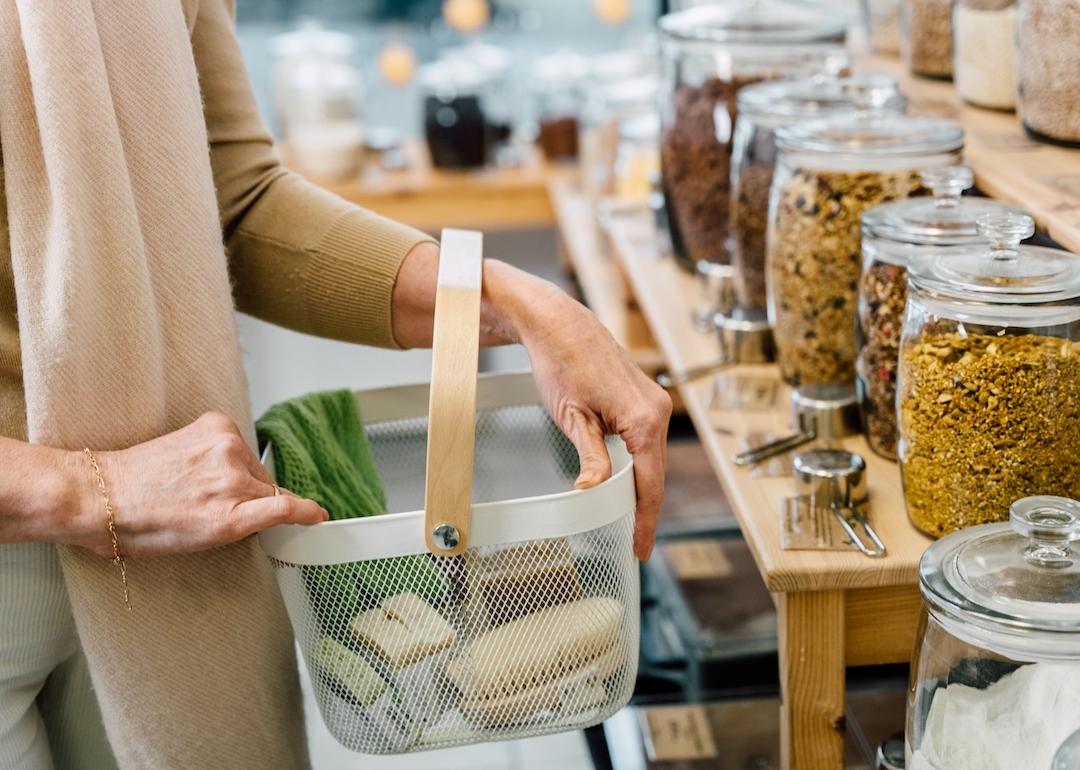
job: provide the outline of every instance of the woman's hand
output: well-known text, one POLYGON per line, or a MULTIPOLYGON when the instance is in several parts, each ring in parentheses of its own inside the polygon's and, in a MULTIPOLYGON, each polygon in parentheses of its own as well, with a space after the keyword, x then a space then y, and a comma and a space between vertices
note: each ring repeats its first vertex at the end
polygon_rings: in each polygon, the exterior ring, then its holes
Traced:
MULTIPOLYGON (((285 492, 275 496, 273 483, 231 418, 217 413, 207 413, 186 427, 156 439, 120 451, 95 453, 115 511, 118 539, 123 555, 136 557, 170 553, 192 552, 229 544, 277 524, 309 524, 325 521, 328 513, 316 503, 285 492)), ((70 458, 77 496, 76 517, 52 541, 83 546, 109 559, 113 556, 103 499, 87 459, 80 453, 70 458)))
MULTIPOLYGON (((663 496, 667 430, 672 404, 667 393, 643 374, 591 312, 550 283, 500 262, 489 260, 484 265, 481 333, 483 345, 522 343, 529 353, 535 378, 550 414, 579 451, 582 468, 575 486, 588 488, 608 478, 612 472, 603 436, 608 433, 621 435, 633 457, 637 495, 635 551, 640 559, 649 558, 663 496)), ((399 272, 393 295, 393 333, 399 344, 408 347, 430 346, 439 249, 424 243, 410 252, 399 272)))

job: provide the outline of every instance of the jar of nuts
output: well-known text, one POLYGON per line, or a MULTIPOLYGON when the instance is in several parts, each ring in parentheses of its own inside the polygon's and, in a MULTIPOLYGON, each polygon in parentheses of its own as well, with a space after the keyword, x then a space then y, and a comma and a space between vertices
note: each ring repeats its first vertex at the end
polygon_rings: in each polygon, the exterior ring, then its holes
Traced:
POLYGON ((920 76, 947 79, 953 75, 953 64, 952 0, 901 0, 901 48, 904 60, 912 73, 920 76))
POLYGON ((740 92, 737 100, 739 119, 736 123, 732 156, 730 217, 731 253, 738 303, 744 309, 764 310, 767 304, 766 289, 765 256, 769 195, 777 154, 775 132, 778 127, 803 121, 857 113, 903 114, 908 103, 899 91, 895 79, 884 75, 863 75, 840 79, 825 77, 768 82, 749 86, 740 92))
POLYGON ((908 515, 917 529, 936 537, 970 525, 1006 520, 1011 501, 1033 494, 1080 496, 1080 303, 1080 257, 1062 250, 1019 245, 1035 231, 1030 216, 999 212, 980 217, 977 227, 990 246, 955 249, 912 263, 898 377, 899 456, 908 515))
POLYGON ((860 217, 864 211, 879 204, 924 192, 918 170, 956 164, 963 144, 963 129, 947 120, 898 116, 884 118, 863 116, 813 122, 781 128, 776 133, 780 153, 771 189, 767 246, 767 279, 769 318, 773 325, 781 374, 792 385, 819 383, 852 384, 855 379, 855 330, 858 284, 861 270, 860 217))
POLYGON ((1026 129, 1037 138, 1072 145, 1080 145, 1080 80, 1076 77, 1080 69, 1080 3, 1075 0, 1018 0, 1017 41, 1018 109, 1026 129))
POLYGON ((896 380, 899 361, 900 339, 906 305, 908 266, 913 262, 952 248, 986 246, 987 240, 977 231, 976 220, 987 213, 1025 214, 1022 210, 988 198, 960 196, 973 182, 971 170, 963 166, 948 166, 921 172, 922 184, 933 192, 933 198, 917 198, 883 204, 868 210, 862 216, 862 249, 863 265, 859 288, 857 337, 856 384, 863 424, 869 446, 878 454, 891 459, 896 459, 896 380))
POLYGON ((736 112, 736 94, 743 86, 764 80, 846 71, 851 60, 844 46, 847 24, 842 16, 781 0, 735 0, 729 3, 698 6, 662 17, 659 23, 661 39, 661 153, 662 183, 673 251, 681 266, 690 271, 699 260, 729 263, 728 238, 731 145, 736 112))

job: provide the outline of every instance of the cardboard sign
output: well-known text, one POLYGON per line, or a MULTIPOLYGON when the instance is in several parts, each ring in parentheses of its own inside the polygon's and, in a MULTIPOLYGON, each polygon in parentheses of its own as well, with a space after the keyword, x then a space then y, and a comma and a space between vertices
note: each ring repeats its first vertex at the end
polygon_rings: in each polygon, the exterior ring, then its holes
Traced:
POLYGON ((718 752, 704 707, 696 705, 643 708, 644 730, 647 751, 650 761, 663 761, 705 759, 718 757, 718 752))
POLYGON ((721 578, 731 574, 732 566, 720 540, 716 538, 703 538, 699 539, 675 540, 662 545, 662 553, 676 578, 682 581, 721 578))

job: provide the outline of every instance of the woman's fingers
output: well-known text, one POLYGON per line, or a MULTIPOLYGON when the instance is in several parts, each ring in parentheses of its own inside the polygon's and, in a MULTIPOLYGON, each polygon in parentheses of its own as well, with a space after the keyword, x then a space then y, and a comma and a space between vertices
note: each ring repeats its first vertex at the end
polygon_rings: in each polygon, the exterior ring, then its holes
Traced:
POLYGON ((229 515, 227 525, 235 540, 239 540, 261 531, 269 527, 284 524, 314 524, 327 521, 328 513, 316 502, 290 494, 281 494, 275 497, 271 492, 270 496, 257 498, 240 503, 233 508, 229 515))
POLYGON ((576 489, 581 489, 593 487, 609 478, 611 474, 611 464, 604 437, 605 432, 599 420, 594 415, 589 415, 574 407, 570 413, 570 424, 565 431, 578 452, 580 461, 580 471, 574 485, 576 489))

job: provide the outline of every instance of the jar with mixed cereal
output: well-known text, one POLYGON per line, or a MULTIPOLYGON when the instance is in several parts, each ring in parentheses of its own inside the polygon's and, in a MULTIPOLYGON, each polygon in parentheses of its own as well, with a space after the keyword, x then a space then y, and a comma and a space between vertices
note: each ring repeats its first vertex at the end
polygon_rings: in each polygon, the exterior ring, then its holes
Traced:
POLYGON ((1032 219, 1024 214, 985 214, 977 224, 990 246, 949 250, 912 264, 898 378, 899 457, 908 515, 915 527, 934 537, 973 525, 1005 520, 1012 500, 1034 494, 1080 497, 1080 306, 1080 257, 1062 250, 1019 245, 1034 232, 1032 219))
POLYGON ((899 116, 885 118, 864 116, 813 122, 779 129, 776 134, 780 153, 771 189, 767 257, 769 319, 774 328, 780 370, 785 380, 794 385, 814 383, 852 384, 855 379, 856 342, 855 337, 856 306, 861 265, 860 216, 872 206, 925 192, 918 171, 958 163, 964 133, 958 125, 948 120, 899 116))

